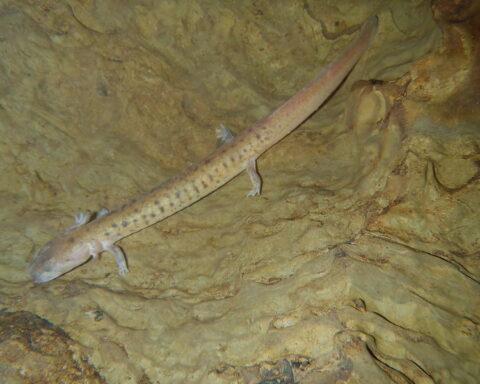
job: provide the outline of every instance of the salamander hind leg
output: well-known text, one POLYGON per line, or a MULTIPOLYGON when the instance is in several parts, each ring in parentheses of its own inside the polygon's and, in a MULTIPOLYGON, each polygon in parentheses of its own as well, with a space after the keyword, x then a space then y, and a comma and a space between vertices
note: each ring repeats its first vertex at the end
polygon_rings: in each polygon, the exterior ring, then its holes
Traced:
POLYGON ((262 181, 260 176, 256 168, 256 158, 251 158, 247 160, 246 169, 248 175, 250 179, 253 186, 251 190, 248 192, 246 196, 249 197, 260 195, 261 191, 262 181))

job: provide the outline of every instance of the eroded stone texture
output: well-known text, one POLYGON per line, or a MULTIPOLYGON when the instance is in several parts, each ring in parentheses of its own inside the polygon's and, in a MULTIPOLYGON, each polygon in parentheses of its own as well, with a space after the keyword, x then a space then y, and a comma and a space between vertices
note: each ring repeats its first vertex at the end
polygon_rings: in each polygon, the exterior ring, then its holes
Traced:
POLYGON ((11 313, 7 312, 0 313, 0 374, 2 383, 78 383, 99 384, 106 382, 93 366, 89 364, 87 354, 84 348, 72 339, 61 329, 35 315, 25 311, 11 313))
POLYGON ((31 315, 9 331, 8 357, 23 353, 24 378, 38 373, 29 362, 52 364, 48 374, 66 383, 90 377, 110 383, 286 383, 477 383, 480 372, 479 170, 480 148, 478 20, 476 2, 420 1, 215 1, 27 1, 7 0, 0 3, 0 130, 2 219, 0 223, 0 297, 5 308, 36 313, 56 326, 31 315), (243 175, 190 208, 120 243, 127 253, 131 272, 121 279, 109 254, 47 284, 33 284, 24 269, 38 248, 70 224, 77 210, 115 208, 210 153, 215 147, 215 129, 222 122, 236 132, 246 128, 287 99, 316 74, 353 38, 364 18, 377 13, 381 26, 373 45, 328 103, 292 134, 261 157, 258 165, 265 184, 260 198, 245 199, 249 179, 243 175), (78 376, 64 377, 60 366, 77 361, 79 355, 88 358, 88 364, 80 358, 78 376), (31 335, 51 348, 52 356, 29 351, 31 335))

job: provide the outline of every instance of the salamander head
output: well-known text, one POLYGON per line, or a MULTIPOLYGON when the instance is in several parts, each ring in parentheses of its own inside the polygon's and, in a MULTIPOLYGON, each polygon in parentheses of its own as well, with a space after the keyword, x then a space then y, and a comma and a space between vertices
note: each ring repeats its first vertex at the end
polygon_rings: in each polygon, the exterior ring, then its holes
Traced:
POLYGON ((80 241, 74 237, 72 232, 61 234, 46 244, 30 262, 28 266, 28 271, 35 282, 46 282, 56 278, 65 273, 88 261, 91 256, 94 256, 88 243, 84 241, 80 241))

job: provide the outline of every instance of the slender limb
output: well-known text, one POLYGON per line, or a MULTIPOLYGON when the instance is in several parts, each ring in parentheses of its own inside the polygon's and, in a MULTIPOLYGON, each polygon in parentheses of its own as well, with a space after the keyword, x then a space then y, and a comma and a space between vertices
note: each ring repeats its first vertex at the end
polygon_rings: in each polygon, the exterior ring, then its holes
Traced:
POLYGON ((97 212, 97 213, 95 217, 95 219, 97 219, 109 213, 109 210, 103 207, 97 212))
POLYGON ((247 160, 246 169, 248 176, 249 176, 253 186, 253 188, 248 192, 247 197, 255 196, 260 194, 261 190, 262 182, 261 178, 257 171, 256 166, 256 158, 251 158, 247 160))
POLYGON ((227 143, 233 141, 236 135, 229 128, 222 124, 220 124, 220 128, 216 129, 217 136, 216 137, 223 143, 227 143))
MULTIPOLYGON (((65 229, 64 233, 68 232, 80 226, 84 225, 88 223, 92 220, 92 213, 88 211, 84 211, 86 212, 78 212, 74 217, 74 224, 65 229)), ((110 212, 105 208, 101 208, 96 214, 94 217, 94 220, 110 212)))
POLYGON ((116 263, 117 263, 118 270, 120 275, 123 276, 129 271, 127 266, 127 262, 126 257, 123 251, 120 247, 113 245, 109 248, 109 249, 114 255, 116 263))
POLYGON ((88 212, 78 212, 74 217, 74 223, 65 229, 62 233, 67 233, 78 227, 88 223, 89 222, 91 217, 91 213, 87 211, 88 212))
POLYGON ((73 227, 77 227, 85 224, 90 221, 90 216, 91 216, 89 212, 78 212, 74 217, 74 223, 73 227))

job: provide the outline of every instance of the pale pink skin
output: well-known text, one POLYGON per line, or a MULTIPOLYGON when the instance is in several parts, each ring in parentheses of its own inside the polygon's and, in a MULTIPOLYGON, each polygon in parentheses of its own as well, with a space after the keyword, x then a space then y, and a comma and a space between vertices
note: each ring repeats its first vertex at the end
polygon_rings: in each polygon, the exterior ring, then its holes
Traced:
POLYGON ((47 282, 75 268, 104 251, 113 251, 122 276, 128 271, 125 258, 120 248, 114 244, 121 239, 156 223, 194 203, 223 185, 245 169, 253 182, 253 188, 248 195, 253 196, 260 193, 261 181, 255 169, 255 161, 264 152, 296 128, 323 104, 348 74, 367 48, 376 33, 378 20, 373 16, 363 26, 358 37, 330 64, 310 83, 272 113, 238 135, 233 141, 226 143, 206 158, 195 165, 188 168, 177 176, 126 204, 119 209, 106 214, 92 221, 87 221, 65 231, 44 246, 28 266, 28 270, 35 282, 47 282))

